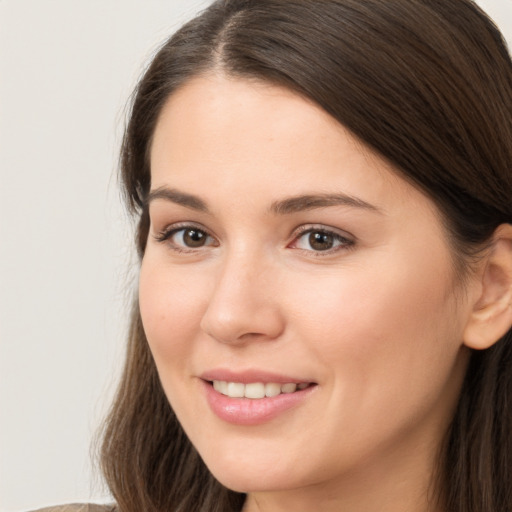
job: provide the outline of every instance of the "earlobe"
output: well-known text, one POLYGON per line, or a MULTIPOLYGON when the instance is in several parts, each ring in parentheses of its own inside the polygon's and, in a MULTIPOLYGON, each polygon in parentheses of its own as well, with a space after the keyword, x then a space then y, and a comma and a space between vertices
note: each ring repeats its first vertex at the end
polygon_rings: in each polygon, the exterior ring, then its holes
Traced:
POLYGON ((503 224, 495 231, 492 244, 488 254, 482 263, 484 267, 480 277, 481 293, 474 304, 472 312, 464 332, 464 344, 470 348, 480 350, 489 348, 507 333, 512 328, 512 224, 503 224))

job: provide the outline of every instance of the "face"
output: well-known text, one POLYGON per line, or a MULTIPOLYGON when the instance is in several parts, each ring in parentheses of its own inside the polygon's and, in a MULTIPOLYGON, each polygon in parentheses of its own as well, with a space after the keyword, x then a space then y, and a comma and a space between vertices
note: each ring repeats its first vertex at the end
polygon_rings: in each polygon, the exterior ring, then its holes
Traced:
POLYGON ((185 431, 214 475, 228 487, 245 492, 293 489, 332 484, 338 486, 355 474, 382 476, 391 471, 426 471, 453 410, 467 362, 460 342, 468 312, 454 282, 453 259, 437 210, 429 199, 398 176, 386 161, 368 149, 320 108, 285 89, 259 83, 213 76, 193 79, 169 99, 158 122, 151 151, 150 231, 140 274, 140 307, 145 331, 166 394, 185 431))

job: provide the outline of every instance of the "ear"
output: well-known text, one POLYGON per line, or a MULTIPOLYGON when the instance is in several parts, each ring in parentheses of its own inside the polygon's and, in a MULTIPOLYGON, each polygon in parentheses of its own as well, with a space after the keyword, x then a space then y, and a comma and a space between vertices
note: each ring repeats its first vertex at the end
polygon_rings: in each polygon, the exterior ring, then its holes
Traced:
POLYGON ((512 224, 502 224, 494 233, 492 243, 488 253, 482 262, 483 270, 479 275, 479 285, 480 294, 475 302, 464 332, 464 344, 471 348, 479 350, 489 348, 507 333, 512 326, 512 224))

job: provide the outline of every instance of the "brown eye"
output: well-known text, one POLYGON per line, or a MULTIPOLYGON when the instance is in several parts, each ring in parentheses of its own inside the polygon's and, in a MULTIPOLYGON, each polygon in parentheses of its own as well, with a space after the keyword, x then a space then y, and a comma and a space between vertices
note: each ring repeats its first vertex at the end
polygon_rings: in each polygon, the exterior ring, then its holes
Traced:
POLYGON ((182 231, 182 240, 184 245, 190 248, 196 248, 204 246, 208 238, 207 234, 197 229, 186 229, 182 231))
POLYGON ((298 236, 290 247, 315 253, 319 253, 323 252, 328 253, 343 249, 347 249, 354 245, 354 241, 349 238, 345 237, 338 233, 327 229, 317 228, 313 228, 304 231, 298 236))
POLYGON ((318 231, 309 233, 308 242, 311 248, 316 251, 323 251, 331 249, 334 245, 334 237, 332 234, 325 232, 318 231))
POLYGON ((209 246, 216 246, 218 245, 215 239, 203 230, 192 226, 190 227, 180 228, 161 233, 161 234, 155 238, 160 242, 170 244, 170 246, 176 250, 199 249, 209 246))

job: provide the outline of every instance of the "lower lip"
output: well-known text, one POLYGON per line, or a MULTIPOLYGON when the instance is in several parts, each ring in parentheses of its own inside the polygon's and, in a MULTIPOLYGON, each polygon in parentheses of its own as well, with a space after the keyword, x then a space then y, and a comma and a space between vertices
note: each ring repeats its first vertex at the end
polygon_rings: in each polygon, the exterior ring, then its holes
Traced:
POLYGON ((314 385, 307 388, 290 393, 283 393, 274 397, 268 397, 260 399, 240 398, 232 398, 217 392, 209 382, 203 381, 203 383, 208 403, 213 412, 221 419, 229 423, 239 425, 257 425, 269 422, 286 411, 299 405, 308 397, 316 386, 314 385))

